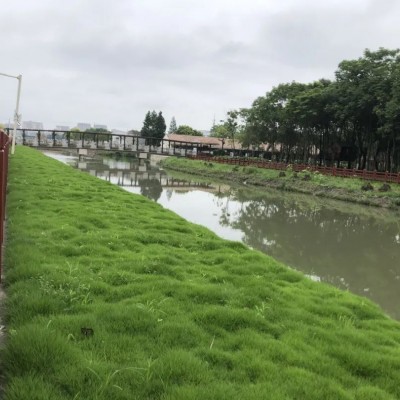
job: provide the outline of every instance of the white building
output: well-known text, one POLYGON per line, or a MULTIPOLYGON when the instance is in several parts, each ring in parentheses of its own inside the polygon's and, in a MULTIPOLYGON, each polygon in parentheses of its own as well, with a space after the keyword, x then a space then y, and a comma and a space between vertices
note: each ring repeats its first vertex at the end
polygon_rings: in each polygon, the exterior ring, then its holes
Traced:
POLYGON ((117 135, 127 135, 127 133, 128 132, 117 129, 113 129, 111 130, 112 134, 117 135))
POLYGON ((77 124, 77 128, 81 131, 86 131, 88 129, 92 128, 91 124, 89 123, 84 123, 80 122, 77 124))
POLYGON ((68 131, 71 129, 69 128, 71 127, 62 125, 58 125, 54 128, 57 130, 62 131, 68 131))
POLYGON ((107 125, 99 124, 94 124, 94 128, 99 129, 103 129, 107 130, 107 125))
POLYGON ((43 124, 42 122, 30 121, 23 121, 22 124, 22 128, 24 129, 41 130, 43 129, 43 124))

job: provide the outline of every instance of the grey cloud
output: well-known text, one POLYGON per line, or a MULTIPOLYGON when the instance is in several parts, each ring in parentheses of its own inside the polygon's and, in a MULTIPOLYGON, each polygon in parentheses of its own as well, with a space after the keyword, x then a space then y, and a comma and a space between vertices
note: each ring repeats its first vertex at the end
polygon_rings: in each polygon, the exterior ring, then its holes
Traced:
MULTIPOLYGON (((140 128, 146 111, 152 109, 163 110, 168 121, 174 114, 179 123, 186 123, 198 129, 209 129, 214 113, 221 120, 228 109, 249 106, 254 99, 279 83, 295 80, 309 81, 332 76, 341 59, 361 56, 364 48, 395 47, 400 33, 397 21, 400 14, 400 5, 394 0, 383 2, 363 0, 328 0, 324 2, 310 0, 281 2, 258 0, 247 1, 205 0, 201 3, 178 0, 131 1, 121 0, 112 3, 95 0, 59 2, 48 0, 15 0, 2 9, 6 17, 0 26, 0 45, 4 61, 1 72, 24 74, 22 103, 24 118, 52 123, 62 122, 72 124, 80 120, 94 121, 122 128, 140 128)), ((0 87, 10 93, 11 102, 3 96, 0 100, 0 121, 7 120, 13 107, 14 89, 11 83, 0 81, 0 87)))

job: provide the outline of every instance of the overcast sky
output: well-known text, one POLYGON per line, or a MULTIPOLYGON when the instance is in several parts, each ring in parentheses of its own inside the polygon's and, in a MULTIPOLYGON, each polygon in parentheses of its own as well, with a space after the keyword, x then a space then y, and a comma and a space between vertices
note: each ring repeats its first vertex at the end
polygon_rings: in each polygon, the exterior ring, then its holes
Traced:
MULTIPOLYGON (((225 118, 226 112, 232 109, 250 106, 253 100, 280 83, 294 81, 309 82, 322 78, 333 78, 339 61, 361 57, 365 48, 376 50, 380 47, 394 49, 400 47, 400 1, 396 0, 118 0, 111 1, 90 0, 0 0, 0 72, 23 76, 20 110, 23 120, 42 121, 48 129, 58 125, 74 126, 79 122, 106 124, 110 128, 141 129, 145 113, 150 110, 162 111, 168 126, 173 115, 178 125, 187 124, 196 129, 210 130, 214 116, 217 121, 225 118)), ((12 120, 15 107, 17 80, 0 76, 0 122, 12 120)))

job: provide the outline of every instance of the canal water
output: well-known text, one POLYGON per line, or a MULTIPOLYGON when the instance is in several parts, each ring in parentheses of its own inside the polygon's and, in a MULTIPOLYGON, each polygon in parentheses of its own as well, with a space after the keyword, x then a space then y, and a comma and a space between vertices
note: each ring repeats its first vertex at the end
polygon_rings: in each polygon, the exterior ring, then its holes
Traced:
POLYGON ((223 238, 240 241, 271 256, 295 269, 301 271, 314 280, 326 282, 374 300, 391 316, 400 320, 400 214, 395 212, 371 207, 365 207, 342 202, 264 189, 260 190, 243 187, 239 188, 215 182, 200 182, 198 177, 177 175, 163 170, 152 164, 108 158, 81 161, 52 153, 55 157, 93 175, 118 185, 130 192, 146 196, 190 221, 207 227, 223 238))

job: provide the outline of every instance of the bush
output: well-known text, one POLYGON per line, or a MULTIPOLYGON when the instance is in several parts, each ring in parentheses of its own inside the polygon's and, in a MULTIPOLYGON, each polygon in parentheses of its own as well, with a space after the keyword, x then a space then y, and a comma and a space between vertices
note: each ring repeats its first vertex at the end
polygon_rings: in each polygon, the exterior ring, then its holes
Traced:
POLYGON ((370 182, 369 182, 367 183, 366 183, 361 186, 361 190, 364 191, 373 191, 374 189, 374 188, 370 182))
POLYGON ((389 184, 385 183, 378 189, 381 192, 387 192, 391 190, 391 186, 389 184))

